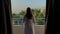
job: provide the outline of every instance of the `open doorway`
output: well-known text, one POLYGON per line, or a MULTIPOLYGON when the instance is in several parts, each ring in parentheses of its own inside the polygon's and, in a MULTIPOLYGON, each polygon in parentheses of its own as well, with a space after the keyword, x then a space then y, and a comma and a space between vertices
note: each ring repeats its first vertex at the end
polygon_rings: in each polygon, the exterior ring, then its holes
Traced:
POLYGON ((35 17, 36 22, 35 25, 35 30, 36 30, 35 34, 44 34, 45 25, 45 21, 46 17, 45 19, 46 15, 46 0, 11 0, 11 2, 12 6, 11 4, 12 10, 12 24, 13 28, 12 26, 13 34, 23 34, 22 21, 24 16, 26 12, 27 7, 30 7, 32 10, 32 12, 35 17))

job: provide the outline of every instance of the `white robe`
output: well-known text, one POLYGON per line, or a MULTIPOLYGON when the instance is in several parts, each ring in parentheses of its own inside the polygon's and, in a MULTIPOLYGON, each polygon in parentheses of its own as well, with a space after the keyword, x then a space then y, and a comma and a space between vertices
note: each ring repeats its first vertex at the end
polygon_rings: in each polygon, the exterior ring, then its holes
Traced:
POLYGON ((24 30, 24 34, 35 34, 34 27, 35 23, 34 25, 35 20, 34 22, 35 19, 34 18, 32 19, 27 19, 26 16, 23 20, 23 24, 24 30))

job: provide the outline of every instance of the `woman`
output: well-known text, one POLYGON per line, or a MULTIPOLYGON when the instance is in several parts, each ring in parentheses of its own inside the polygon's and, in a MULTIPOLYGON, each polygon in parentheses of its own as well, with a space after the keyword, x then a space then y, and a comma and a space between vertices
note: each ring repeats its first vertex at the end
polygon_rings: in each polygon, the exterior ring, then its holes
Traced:
POLYGON ((32 13, 32 12, 31 10, 28 6, 27 11, 25 15, 23 20, 24 30, 24 34, 35 34, 34 31, 35 19, 33 14, 32 13))

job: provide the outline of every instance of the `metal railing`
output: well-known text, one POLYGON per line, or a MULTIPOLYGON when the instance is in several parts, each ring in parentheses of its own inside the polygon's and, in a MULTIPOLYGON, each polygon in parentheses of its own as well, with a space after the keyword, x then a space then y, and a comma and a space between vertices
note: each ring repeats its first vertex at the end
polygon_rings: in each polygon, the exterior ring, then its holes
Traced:
MULTIPOLYGON (((22 25, 22 22, 23 18, 12 18, 13 22, 13 25, 22 25)), ((42 20, 45 22, 45 18, 36 18, 36 23, 37 23, 39 19, 39 21, 42 20)))

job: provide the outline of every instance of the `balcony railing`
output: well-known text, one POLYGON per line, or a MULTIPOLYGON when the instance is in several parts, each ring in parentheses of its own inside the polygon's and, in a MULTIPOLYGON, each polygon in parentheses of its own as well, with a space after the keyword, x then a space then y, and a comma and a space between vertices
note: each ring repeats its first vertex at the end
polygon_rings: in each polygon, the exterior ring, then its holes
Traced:
MULTIPOLYGON (((24 19, 20 18, 12 18, 13 22, 13 25, 21 25, 22 24, 22 20, 24 19)), ((44 25, 45 23, 45 18, 36 18, 36 25, 39 21, 39 23, 42 22, 43 22, 44 25), (42 20, 42 21, 41 22, 41 20, 42 20)))

